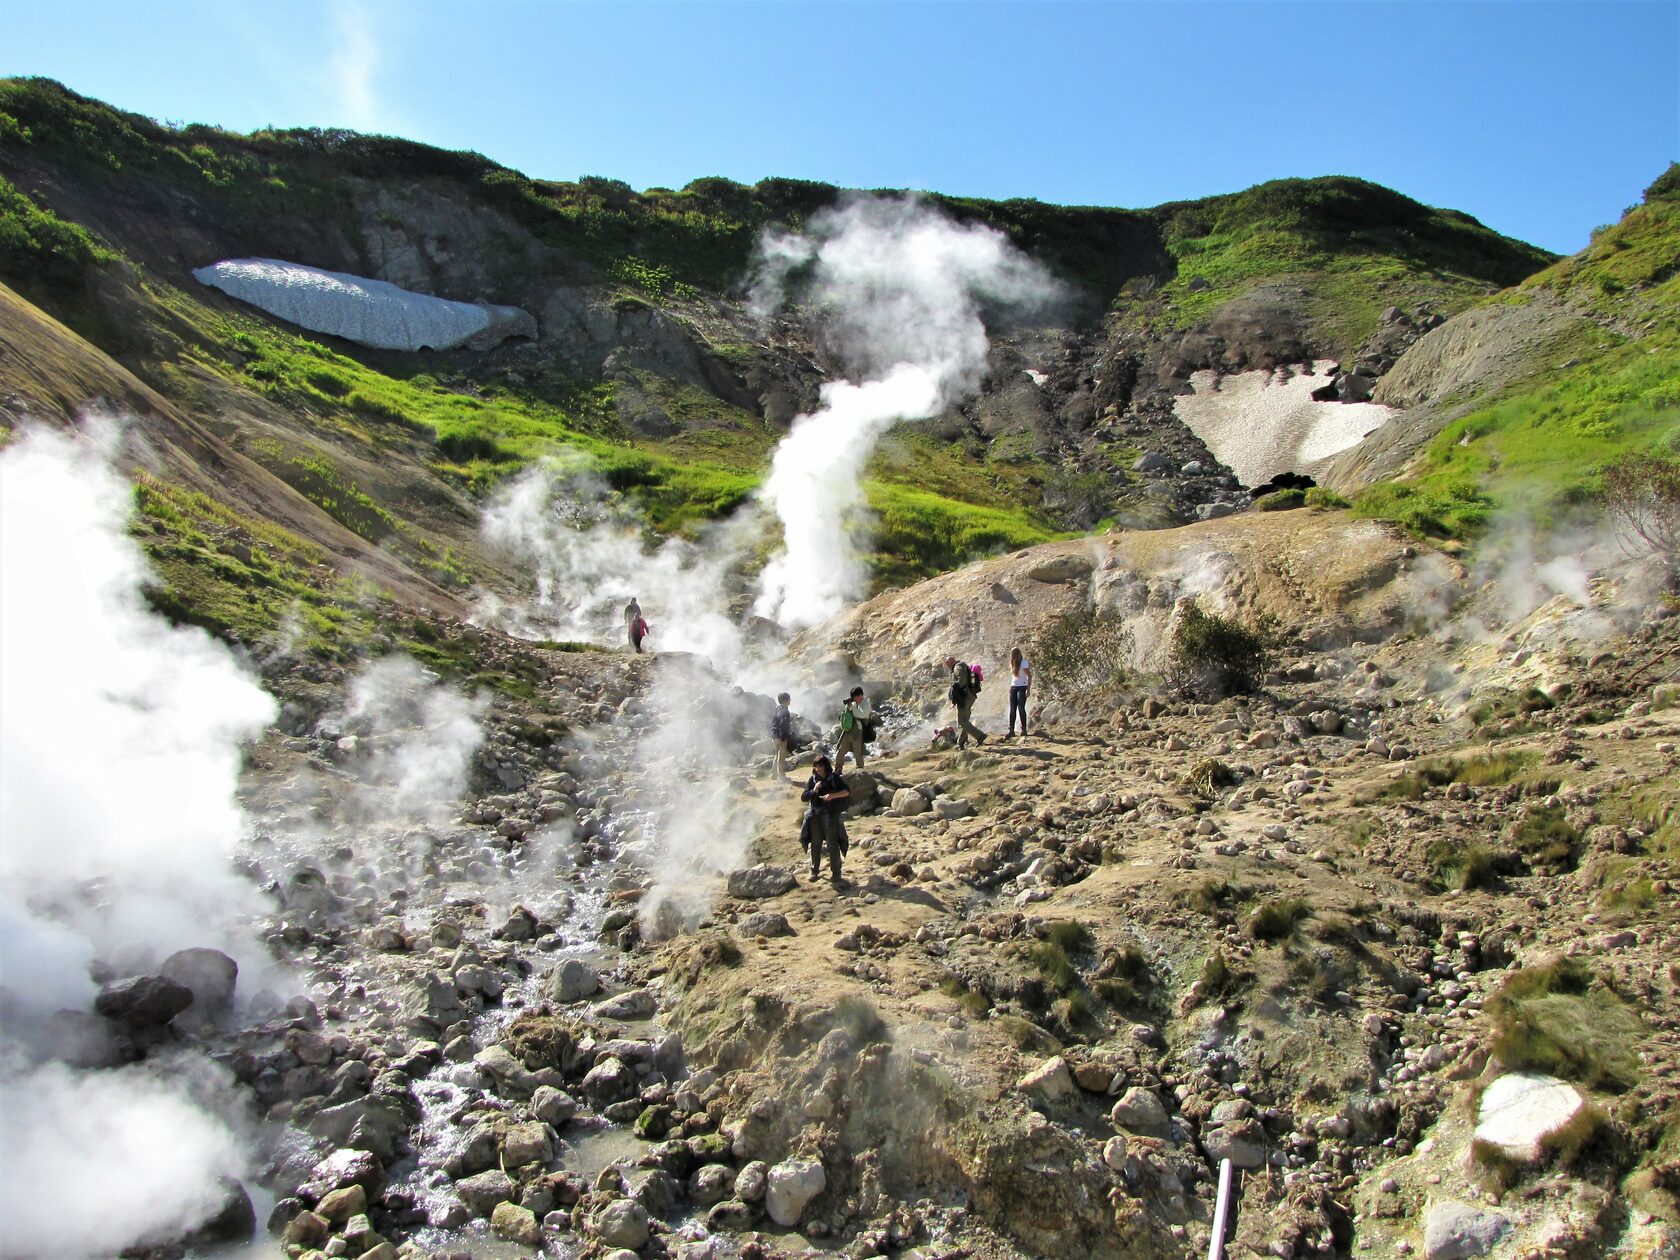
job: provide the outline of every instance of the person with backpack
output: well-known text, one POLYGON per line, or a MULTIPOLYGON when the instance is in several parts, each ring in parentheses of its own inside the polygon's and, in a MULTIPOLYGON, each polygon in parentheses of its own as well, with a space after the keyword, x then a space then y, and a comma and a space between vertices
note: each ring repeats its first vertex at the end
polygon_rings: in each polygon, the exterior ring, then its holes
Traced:
POLYGON ((649 632, 650 627, 645 619, 638 614, 634 620, 629 623, 628 630, 629 640, 635 651, 640 655, 643 651, 642 644, 649 632))
POLYGON ((776 697, 777 703, 770 720, 770 732, 774 747, 774 774, 785 777, 789 759, 793 749, 793 719, 790 708, 790 694, 783 692, 776 697))
POLYGON ((958 723, 958 748, 966 748, 968 737, 973 736, 977 745, 983 744, 988 736, 969 720, 973 705, 981 689, 981 680, 967 663, 958 662, 953 656, 947 656, 945 664, 950 673, 948 700, 957 709, 958 723))
POLYGON ((1014 738, 1016 717, 1019 712, 1022 737, 1027 736, 1027 701, 1032 675, 1031 667, 1020 648, 1011 648, 1009 656, 1010 675, 1009 700, 1009 738, 1014 738))
POLYGON ((865 762, 865 750, 872 713, 868 699, 862 687, 853 688, 843 705, 840 717, 840 736, 836 746, 835 763, 836 772, 843 770, 846 757, 849 752, 855 758, 857 770, 862 772, 865 762))
POLYGON ((827 756, 819 754, 813 762, 812 773, 800 798, 809 804, 803 835, 808 836, 811 862, 811 879, 813 883, 820 879, 823 851, 827 847, 832 883, 837 886, 843 884, 842 859, 845 842, 842 816, 850 790, 844 779, 838 774, 827 756))

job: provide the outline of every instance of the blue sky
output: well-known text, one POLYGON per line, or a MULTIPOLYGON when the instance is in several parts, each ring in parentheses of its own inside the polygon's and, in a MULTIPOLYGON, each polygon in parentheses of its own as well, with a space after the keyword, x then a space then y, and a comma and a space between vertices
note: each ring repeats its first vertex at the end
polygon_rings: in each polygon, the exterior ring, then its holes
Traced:
POLYGON ((532 0, 0 0, 0 74, 48 74, 80 92, 153 117, 246 130, 261 126, 351 126, 479 152, 539 178, 609 175, 643 188, 720 174, 748 182, 774 174, 862 187, 921 187, 956 194, 1137 207, 1239 189, 1270 178, 1340 173, 1368 177, 1430 204, 1466 210, 1496 229, 1564 253, 1581 248, 1594 225, 1611 221, 1680 153, 1680 1, 1413 0, 1104 2, 740 3, 532 0))

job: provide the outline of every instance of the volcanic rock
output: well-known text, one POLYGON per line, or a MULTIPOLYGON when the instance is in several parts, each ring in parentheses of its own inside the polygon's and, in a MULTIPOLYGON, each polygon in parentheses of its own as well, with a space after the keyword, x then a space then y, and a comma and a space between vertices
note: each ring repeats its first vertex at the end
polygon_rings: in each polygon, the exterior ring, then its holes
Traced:
POLYGON ((95 1009, 99 1014, 134 1028, 142 1028, 165 1025, 193 1003, 193 991, 186 985, 162 975, 142 975, 113 983, 102 990, 94 1001, 95 1009))
POLYGON ((518 1190, 516 1183, 505 1173, 497 1168, 457 1181, 455 1189, 464 1204, 474 1217, 488 1216, 497 1204, 516 1199, 518 1190))
POLYGON ((593 995, 600 990, 599 976, 596 969, 576 958, 564 960, 551 974, 547 983, 546 992, 551 999, 562 1004, 568 1004, 593 995))
POLYGON ((759 899, 783 895, 797 885, 795 877, 784 868, 762 864, 757 866, 734 871, 729 875, 728 890, 730 895, 741 899, 759 899))
POLYGON ((1116 1127, 1142 1133, 1155 1133, 1165 1130, 1169 1122, 1168 1114, 1159 1099, 1152 1091, 1139 1087, 1130 1087, 1114 1105, 1110 1113, 1110 1120, 1116 1127))
POLYGON ((649 1236, 649 1214, 641 1204, 629 1199, 619 1199, 607 1204, 590 1218, 589 1229, 605 1246, 638 1249, 647 1243, 649 1236))
POLYGON ((783 1227, 791 1227, 797 1224, 809 1202, 826 1188, 826 1173, 820 1161, 806 1160, 786 1160, 769 1169, 766 1197, 767 1212, 774 1222, 783 1227))

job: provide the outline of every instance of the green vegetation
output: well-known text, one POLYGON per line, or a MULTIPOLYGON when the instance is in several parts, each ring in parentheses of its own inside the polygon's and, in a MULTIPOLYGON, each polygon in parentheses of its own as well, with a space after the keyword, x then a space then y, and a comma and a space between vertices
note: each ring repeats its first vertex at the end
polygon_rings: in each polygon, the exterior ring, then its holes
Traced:
POLYGON ((1305 505, 1307 491, 1299 488, 1287 488, 1263 495, 1256 499, 1253 506, 1256 510, 1266 512, 1297 509, 1305 505))
POLYGON ((1425 860, 1438 886, 1466 891, 1491 888, 1497 884, 1501 869, 1508 857, 1482 844, 1459 844, 1446 840, 1436 840, 1427 847, 1425 860))
POLYGON ((1488 1001, 1485 1009, 1494 1029, 1493 1054, 1508 1067, 1554 1074, 1589 1087, 1620 1091, 1635 1085, 1641 1072, 1636 1047, 1645 1027, 1634 1007, 1601 979, 1579 957, 1565 957, 1512 973, 1488 1001))
POLYGON ((1296 926, 1315 912, 1306 898, 1292 897, 1272 900, 1256 908, 1246 924, 1246 931, 1253 939, 1261 941, 1277 941, 1286 939, 1293 934, 1296 926))
POLYGON ((1156 1012, 1160 1003, 1158 980, 1147 955, 1137 945, 1128 945, 1106 955, 1093 974, 1091 989, 1110 1009, 1138 1016, 1147 1016, 1156 1012))
POLYGON ((867 501, 876 518, 872 532, 873 552, 868 559, 877 586, 904 584, 985 556, 1053 540, 1058 536, 1023 511, 976 506, 906 486, 868 480, 864 485, 867 501))
POLYGON ((80 288, 88 267, 114 260, 117 256, 78 224, 65 221, 34 202, 5 178, 0 176, 0 273, 28 295, 57 286, 80 288))
POLYGON ((1484 693, 1483 699, 1469 712, 1470 721, 1478 728, 1500 726, 1507 735, 1540 728, 1543 724, 1526 720, 1535 715, 1554 708, 1554 701, 1538 688, 1529 687, 1519 691, 1496 691, 1484 693))
POLYGON ((1303 503, 1307 508, 1318 510, 1333 510, 1350 508, 1351 504, 1349 500, 1327 487, 1313 486, 1305 491, 1303 503))
POLYGON ((1112 691, 1126 681, 1133 652, 1133 639, 1123 619, 1100 617, 1094 608, 1080 607, 1066 612, 1046 626, 1026 653, 1032 666, 1034 687, 1044 698, 1054 700, 1077 696, 1096 698, 1112 691))
POLYGON ((1198 601, 1190 601, 1181 609, 1174 624, 1164 673, 1168 685, 1180 694, 1214 700, 1225 695, 1258 692, 1270 668, 1275 638, 1273 628, 1266 623, 1254 630, 1230 617, 1204 610, 1198 601))
POLYGON ((972 1019, 983 1019, 991 1008, 991 1001, 984 993, 972 988, 959 977, 949 973, 939 984, 940 992, 956 1001, 962 1013, 972 1019))
MULTIPOLYGON (((1426 789, 1457 783, 1478 787, 1496 786, 1513 782, 1537 761, 1537 753, 1524 751, 1479 754, 1465 759, 1445 758, 1423 762, 1384 787, 1376 799, 1401 800, 1421 800, 1426 789)), ((1556 780, 1536 779, 1525 784, 1526 790, 1551 792, 1556 788, 1556 780)))
POLYGON ((1512 824, 1508 832, 1508 839, 1516 851, 1531 863, 1566 869, 1573 868, 1581 840, 1580 831, 1568 821, 1561 806, 1531 807, 1512 824))

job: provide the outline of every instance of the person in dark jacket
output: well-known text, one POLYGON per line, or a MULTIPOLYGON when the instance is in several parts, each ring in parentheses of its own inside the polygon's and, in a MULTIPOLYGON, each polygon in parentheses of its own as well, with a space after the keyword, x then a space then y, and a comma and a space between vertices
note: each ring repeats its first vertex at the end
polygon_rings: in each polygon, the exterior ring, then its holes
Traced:
POLYGON ((800 798, 810 804, 809 822, 810 854, 812 866, 811 877, 813 883, 820 879, 823 850, 827 848, 832 884, 843 884, 841 842, 842 816, 850 790, 844 779, 835 771, 827 755, 820 755, 813 761, 813 772, 800 798))
POLYGON ((785 777, 792 750, 794 734, 793 718, 790 708, 790 695, 786 692, 778 694, 776 706, 772 713, 769 732, 774 745, 774 774, 785 777))

